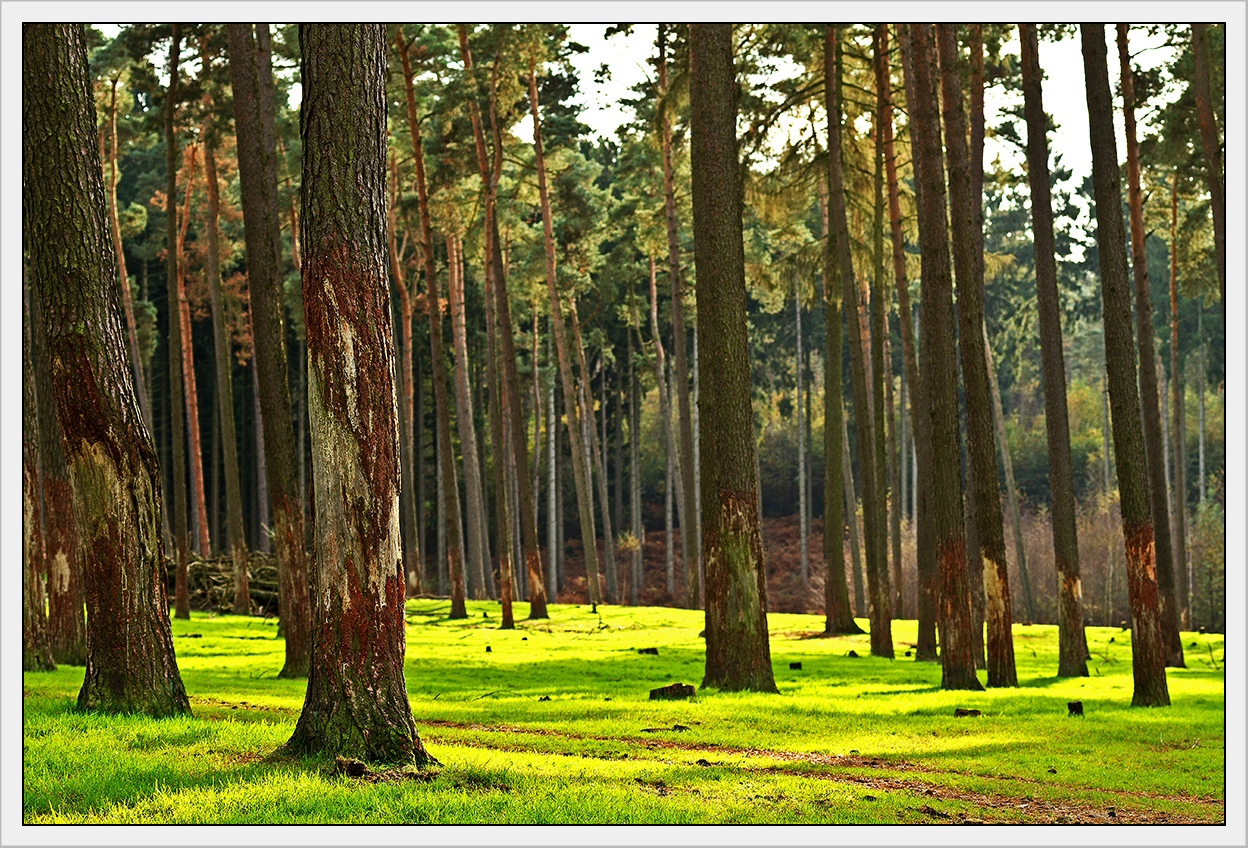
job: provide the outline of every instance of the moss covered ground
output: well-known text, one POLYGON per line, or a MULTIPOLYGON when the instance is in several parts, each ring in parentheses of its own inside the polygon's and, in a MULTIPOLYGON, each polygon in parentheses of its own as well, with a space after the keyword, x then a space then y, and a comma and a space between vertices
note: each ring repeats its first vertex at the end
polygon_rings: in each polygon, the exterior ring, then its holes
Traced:
POLYGON ((173 623, 174 641, 194 716, 166 720, 82 714, 74 708, 83 668, 24 674, 23 823, 162 823, 504 823, 899 824, 986 823, 1215 824, 1225 822, 1226 757, 1223 636, 1184 633, 1188 668, 1168 671, 1171 708, 1132 708, 1130 631, 1089 627, 1090 678, 1058 679, 1055 627, 1014 625, 1020 687, 976 692, 941 692, 939 666, 905 658, 915 639, 914 621, 894 621, 896 661, 869 657, 869 637, 821 638, 822 617, 776 613, 768 617, 778 696, 700 690, 692 701, 650 701, 649 690, 675 682, 700 684, 703 670, 702 612, 663 608, 552 606, 548 621, 524 621, 528 605, 516 604, 517 629, 500 631, 497 604, 470 601, 468 620, 448 621, 445 601, 409 600, 406 685, 421 738, 441 765, 422 773, 376 765, 353 777, 331 762, 273 755, 292 733, 307 682, 276 679, 284 651, 273 620, 201 613, 173 623), (1083 717, 1068 716, 1067 702, 1083 701, 1083 717), (978 717, 954 717, 957 708, 980 710, 978 717))

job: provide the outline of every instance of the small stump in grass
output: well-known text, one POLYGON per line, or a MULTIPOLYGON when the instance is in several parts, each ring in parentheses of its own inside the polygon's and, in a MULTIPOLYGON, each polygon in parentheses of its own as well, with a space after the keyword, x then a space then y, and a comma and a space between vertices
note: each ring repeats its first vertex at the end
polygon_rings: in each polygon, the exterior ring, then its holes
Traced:
POLYGON ((657 656, 659 652, 658 651, 657 647, 649 647, 647 648, 638 649, 638 654, 649 655, 653 655, 657 656))
POLYGON ((696 689, 693 685, 681 683, 674 683, 669 685, 650 690, 649 697, 650 700, 675 700, 689 698, 694 698, 696 689))
POLYGON ((802 662, 798 661, 790 662, 789 667, 792 670, 802 670, 802 662))
POLYGON ((955 708, 954 717, 980 717, 982 714, 979 709, 967 708, 955 708))
POLYGON ((1081 701, 1073 701, 1067 703, 1068 709, 1068 716, 1078 716, 1082 717, 1084 714, 1083 709, 1083 705, 1081 701))

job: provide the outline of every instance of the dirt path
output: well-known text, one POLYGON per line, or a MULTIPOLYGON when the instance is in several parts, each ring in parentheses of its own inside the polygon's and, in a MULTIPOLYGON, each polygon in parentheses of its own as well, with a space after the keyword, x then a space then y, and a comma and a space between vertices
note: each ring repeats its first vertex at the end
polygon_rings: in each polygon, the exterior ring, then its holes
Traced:
MULTIPOLYGON (((697 766, 734 768, 743 773, 786 775, 853 785, 887 791, 903 791, 931 799, 969 803, 1002 816, 1004 820, 1038 824, 1204 824, 1225 822, 1225 809, 1222 800, 1108 789, 1094 790, 1122 798, 1124 806, 1081 803, 1075 799, 1060 801, 1018 795, 1008 790, 998 795, 957 789, 922 779, 919 775, 967 777, 980 780, 1048 785, 1033 778, 1011 776, 1000 778, 963 771, 937 769, 911 762, 856 756, 838 756, 809 752, 782 751, 689 743, 661 738, 645 739, 575 734, 513 725, 492 725, 436 719, 420 721, 421 725, 456 729, 583 740, 609 741, 647 750, 674 750, 718 756, 757 757, 789 763, 805 763, 837 769, 836 773, 782 766, 739 766, 703 757, 696 761, 697 766), (1199 814, 1190 815, 1135 808, 1140 799, 1175 802, 1192 806, 1199 814), (915 774, 916 778, 902 778, 889 774, 864 774, 847 772, 850 768, 915 774)), ((975 823, 983 821, 959 811, 949 813, 925 804, 912 808, 931 823, 975 823)), ((500 749, 527 750, 521 745, 487 745, 473 741, 458 740, 453 744, 500 749)))

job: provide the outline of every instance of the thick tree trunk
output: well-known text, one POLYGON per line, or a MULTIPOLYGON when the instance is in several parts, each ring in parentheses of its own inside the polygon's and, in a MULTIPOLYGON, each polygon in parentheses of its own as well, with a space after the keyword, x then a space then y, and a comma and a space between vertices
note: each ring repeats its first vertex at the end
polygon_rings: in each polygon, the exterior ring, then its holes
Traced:
POLYGON ((50 671, 56 668, 49 637, 49 624, 45 604, 45 568, 43 507, 40 489, 40 425, 35 398, 35 377, 30 355, 32 350, 30 297, 23 268, 23 321, 22 368, 23 404, 22 417, 23 567, 22 581, 23 593, 23 634, 22 671, 50 671))
MULTIPOLYGON (((825 601, 826 618, 825 634, 854 634, 863 632, 856 622, 850 604, 844 564, 844 512, 842 470, 849 457, 842 447, 843 410, 842 371, 842 289, 837 249, 828 220, 828 197, 842 190, 839 131, 840 115, 839 73, 836 59, 837 29, 829 25, 825 29, 824 60, 825 82, 825 105, 828 116, 828 160, 827 177, 820 192, 824 197, 824 250, 823 255, 825 318, 824 440, 825 456, 824 513, 825 601)), ((862 609, 862 599, 859 594, 857 608, 862 609)), ((851 512, 853 501, 851 497, 848 501, 851 512)))
POLYGON ((405 592, 398 507, 399 455, 394 357, 388 306, 385 249, 385 32, 380 25, 304 25, 300 26, 301 69, 305 95, 301 124, 305 154, 301 189, 304 257, 303 288, 309 355, 309 404, 313 443, 316 539, 313 660, 304 705, 288 749, 308 754, 352 756, 369 761, 431 763, 413 723, 404 680, 405 592))
POLYGON ((938 34, 945 127, 946 150, 948 155, 954 261, 957 281, 957 314, 962 370, 966 395, 966 422, 968 457, 973 473, 968 474, 975 510, 978 547, 983 559, 982 583, 986 602, 988 687, 1018 686, 1012 638, 1012 614, 988 374, 984 356, 983 277, 977 254, 982 256, 974 230, 980 198, 974 195, 971 174, 973 168, 966 142, 966 119, 962 107, 961 65, 955 25, 940 24, 938 34))
MULTIPOLYGON (((930 396, 919 369, 920 344, 917 325, 912 335, 907 333, 910 312, 908 287, 898 285, 899 312, 902 317, 902 344, 911 350, 905 353, 912 392, 912 418, 915 437, 917 550, 918 593, 917 604, 918 631, 915 661, 934 661, 938 658, 936 626, 938 615, 937 605, 939 592, 935 525, 932 511, 933 467, 930 421, 930 396), (911 367, 910 360, 912 353, 915 365, 911 367)), ((908 25, 897 25, 898 42, 902 58, 907 102, 913 110, 920 99, 931 95, 919 92, 913 47, 908 25)), ((924 151, 916 135, 916 127, 913 117, 910 122, 911 153, 916 174, 921 165, 924 151)), ((923 210, 921 181, 916 178, 914 184, 916 210, 923 210)), ((926 225, 925 216, 919 213, 917 220, 921 243, 926 225)), ((922 313, 916 323, 922 323, 922 313)))
MULTIPOLYGON (((31 419, 32 436, 37 436, 37 479, 41 492, 38 506, 42 519, 40 579, 47 592, 47 624, 52 660, 66 665, 85 665, 87 658, 87 635, 78 541, 78 528, 74 519, 72 482, 66 462, 66 450, 57 414, 43 313, 37 290, 31 289, 28 300, 30 317, 29 337, 36 419, 31 419)), ((40 595, 40 615, 43 611, 42 589, 40 595)))
MULTIPOLYGON (((279 586, 279 606, 286 653, 278 677, 295 678, 308 676, 312 652, 312 628, 302 469, 291 421, 291 404, 287 363, 285 318, 282 309, 282 267, 278 197, 274 99, 269 30, 266 25, 229 24, 227 30, 239 163, 240 190, 243 212, 255 373, 261 410, 258 434, 262 439, 268 504, 271 511, 279 586)), ((300 257, 292 250, 297 270, 300 257)), ((306 369, 299 368, 302 383, 306 369)), ((297 230, 291 246, 297 245, 297 230)))
POLYGON ((940 590, 942 689, 982 689, 976 676, 972 646, 970 597, 966 571, 966 546, 960 461, 954 317, 947 231, 943 158, 940 143, 940 114, 937 96, 937 64, 934 26, 918 24, 910 27, 917 97, 911 105, 914 145, 923 149, 917 164, 922 200, 920 207, 925 224, 920 233, 923 262, 922 334, 921 340, 922 372, 929 404, 933 478, 931 497, 940 590))
POLYGON ((1225 190, 1221 147, 1209 76, 1209 60, 1207 42, 1208 24, 1195 23, 1190 26, 1194 64, 1194 75, 1193 86, 1196 100, 1198 121, 1206 164, 1207 185, 1210 193, 1215 247, 1215 256, 1218 272, 1223 323, 1225 327, 1226 281, 1226 235, 1225 190))
MULTIPOLYGON (((410 72, 404 70, 407 113, 416 177, 426 284, 426 303, 430 329, 433 390, 437 423, 437 445, 438 467, 445 550, 439 549, 440 569, 443 554, 449 574, 451 601, 449 619, 461 619, 467 617, 464 586, 464 551, 458 489, 455 472, 450 430, 449 401, 446 395, 447 380, 443 347, 440 287, 435 271, 432 225, 429 210, 423 151, 410 72)), ((396 34, 401 57, 408 53, 399 29, 396 34)))
MULTIPOLYGON (((207 270, 213 326, 217 394, 223 452, 225 497, 235 589, 233 607, 234 614, 247 614, 250 610, 247 565, 247 547, 244 533, 240 482, 234 417, 230 344, 225 329, 219 262, 219 194, 211 112, 212 105, 210 97, 205 104, 207 115, 201 134, 204 148, 204 169, 208 203, 206 229, 207 241, 207 270)), ((207 78, 209 71, 209 60, 206 49, 201 45, 202 77, 207 78)))
POLYGON ((1139 385, 1154 536, 1154 555, 1166 665, 1170 667, 1184 667, 1182 643, 1178 627, 1178 610, 1171 539, 1164 438, 1158 375, 1153 363, 1156 359, 1152 307, 1146 259, 1139 157, 1134 110, 1134 93, 1126 24, 1117 24, 1117 41, 1120 63, 1124 123, 1127 152, 1128 204, 1130 220, 1131 262, 1134 282, 1136 333, 1140 364, 1139 385))
POLYGON ((1117 153, 1112 124, 1112 108, 1103 25, 1083 24, 1081 29, 1093 167, 1094 194, 1102 285, 1103 319, 1115 457, 1118 475, 1132 621, 1132 649, 1134 680, 1133 706, 1161 706, 1170 705, 1164 665, 1165 650, 1158 605, 1158 589, 1155 576, 1154 541, 1149 498, 1146 458, 1136 378, 1135 352, 1131 336, 1131 297, 1126 268, 1126 238, 1123 230, 1117 153))
POLYGON ((116 262, 106 230, 104 192, 89 82, 84 30, 81 25, 26 24, 23 29, 23 210, 31 270, 46 329, 52 388, 70 475, 86 606, 92 611, 88 621, 86 671, 78 702, 79 709, 103 712, 139 712, 158 717, 191 712, 174 657, 165 587, 159 471, 154 445, 142 421, 126 352, 116 262))
MULTIPOLYGON (((562 296, 558 289, 555 268, 555 246, 541 132, 536 79, 536 60, 531 58, 528 85, 543 224, 546 277, 567 425, 571 447, 573 469, 590 601, 594 606, 601 601, 602 590, 600 580, 590 491, 591 477, 588 459, 583 442, 582 424, 563 315, 562 296)), ((574 301, 570 309, 575 310, 574 301)))
MULTIPOLYGON (((1083 623, 1082 601, 1065 378, 1065 369, 1057 285, 1053 222, 1048 164, 1047 121, 1042 102, 1042 73, 1038 58, 1037 33, 1035 24, 1020 24, 1020 33, 1025 115, 1027 123, 1027 158, 1032 207, 1032 228, 1035 245, 1037 294, 1046 420, 1053 543, 1058 596, 1059 658, 1058 677, 1087 676, 1087 646, 1083 623)), ((1029 586, 1024 583, 1028 619, 1034 621, 1029 586)), ((1001 433, 1003 456, 1008 456, 1008 446, 1001 433)))
MULTIPOLYGON (((686 325, 683 310, 683 287, 680 272, 678 228, 675 202, 671 129, 666 112, 660 108, 660 137, 663 161, 664 199, 668 253, 668 266, 671 294, 673 345, 672 377, 678 421, 680 473, 678 477, 678 492, 683 560, 686 579, 685 605, 691 609, 697 609, 700 593, 700 572, 696 540, 699 535, 699 524, 695 508, 693 430, 689 386, 689 369, 686 351, 686 325)), ((666 24, 659 23, 658 28, 659 50, 658 62, 660 99, 668 92, 668 73, 665 48, 666 24)))
POLYGON ((706 565, 706 669, 703 688, 777 692, 771 665, 767 625, 766 574, 758 512, 758 488, 754 477, 755 443, 751 403, 742 224, 742 190, 737 148, 731 24, 694 24, 689 26, 692 182, 698 314, 706 350, 707 375, 700 425, 705 451, 702 477, 709 492, 702 519, 706 565))

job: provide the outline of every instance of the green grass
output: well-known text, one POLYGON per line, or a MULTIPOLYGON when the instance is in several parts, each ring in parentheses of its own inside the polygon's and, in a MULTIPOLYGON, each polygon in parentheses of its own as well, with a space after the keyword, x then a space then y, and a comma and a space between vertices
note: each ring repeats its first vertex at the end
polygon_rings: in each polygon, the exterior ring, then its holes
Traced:
POLYGON ((446 603, 409 601, 406 679, 413 712, 426 747, 443 764, 423 775, 377 767, 362 779, 333 773, 332 762, 271 756, 290 736, 303 701, 305 681, 277 680, 283 649, 272 620, 203 614, 173 623, 174 643, 195 716, 168 720, 83 714, 74 708, 83 668, 24 674, 24 822, 37 823, 664 823, 1221 822, 1225 820, 1224 637, 1184 633, 1189 668, 1168 671, 1171 708, 1132 708, 1130 632, 1089 627, 1091 678, 1058 680, 1056 628, 1015 625, 1019 689, 941 692, 939 666, 903 658, 916 633, 914 621, 893 622, 897 661, 869 657, 869 637, 818 639, 822 617, 775 613, 768 618, 779 695, 701 692, 692 701, 650 702, 648 690, 672 682, 700 684, 703 670, 702 612, 675 609, 553 606, 549 622, 526 622, 527 604, 516 604, 517 630, 499 631, 497 604, 470 602, 467 621, 445 621, 446 603), (1066 702, 1083 700, 1085 717, 1068 718, 1066 702), (953 718, 957 706, 982 710, 980 718, 953 718))

